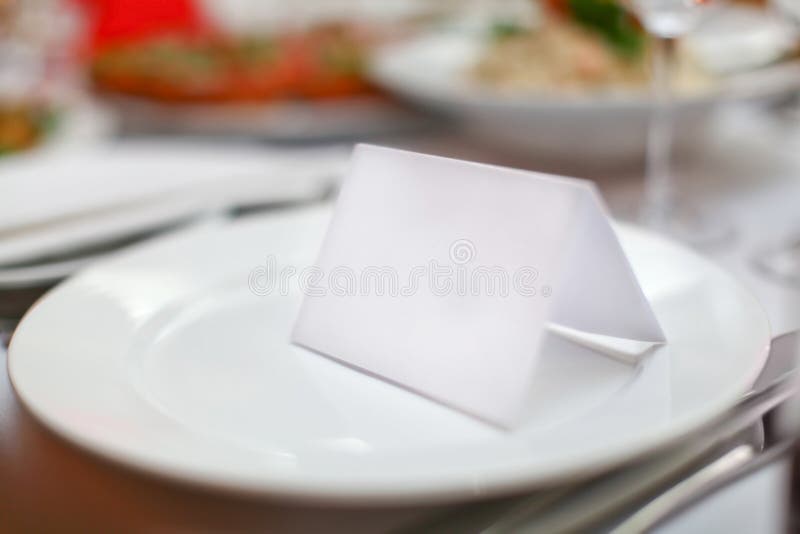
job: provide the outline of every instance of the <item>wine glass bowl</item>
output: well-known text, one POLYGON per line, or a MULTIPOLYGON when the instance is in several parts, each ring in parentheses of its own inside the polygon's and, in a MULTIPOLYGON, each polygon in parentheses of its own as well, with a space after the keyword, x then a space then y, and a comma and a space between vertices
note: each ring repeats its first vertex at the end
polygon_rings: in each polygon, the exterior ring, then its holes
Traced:
MULTIPOLYGON (((758 270, 773 280, 794 287, 800 287, 800 227, 795 227, 778 245, 770 244, 759 248, 753 258, 753 263, 758 270)), ((772 5, 777 13, 789 20, 800 30, 800 0, 772 0, 772 5)))
POLYGON ((652 107, 648 131, 644 196, 639 215, 640 223, 690 244, 703 245, 718 241, 730 235, 729 225, 713 220, 677 198, 671 164, 675 109, 672 85, 677 62, 676 51, 676 40, 683 37, 697 26, 705 12, 710 0, 626 0, 625 5, 637 15, 642 25, 652 38, 651 67, 651 91, 652 107))
POLYGON ((702 10, 698 9, 702 4, 709 4, 706 0, 630 0, 627 5, 638 15, 643 26, 647 32, 656 37, 673 39, 684 36, 696 26, 702 16, 702 10))

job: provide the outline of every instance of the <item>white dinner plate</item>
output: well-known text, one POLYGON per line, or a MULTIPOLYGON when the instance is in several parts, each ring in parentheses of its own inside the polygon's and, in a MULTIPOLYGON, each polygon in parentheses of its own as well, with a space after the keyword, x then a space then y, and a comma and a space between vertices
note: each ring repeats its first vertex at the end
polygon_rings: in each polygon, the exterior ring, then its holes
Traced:
POLYGON ((414 503, 482 497, 579 479, 663 446, 710 421, 748 390, 765 362, 771 333, 764 313, 754 298, 719 268, 682 247, 635 228, 620 227, 621 240, 669 341, 638 370, 554 338, 546 345, 534 383, 538 397, 532 419, 511 432, 498 429, 327 358, 290 345, 286 340, 302 295, 291 282, 288 291, 267 293, 259 277, 270 256, 278 267, 293 266, 299 271, 313 263, 331 213, 327 207, 275 214, 222 227, 200 229, 162 239, 89 268, 54 289, 29 311, 14 334, 9 351, 9 373, 18 395, 35 416, 61 436, 104 457, 147 472, 200 485, 253 494, 324 501, 414 503))

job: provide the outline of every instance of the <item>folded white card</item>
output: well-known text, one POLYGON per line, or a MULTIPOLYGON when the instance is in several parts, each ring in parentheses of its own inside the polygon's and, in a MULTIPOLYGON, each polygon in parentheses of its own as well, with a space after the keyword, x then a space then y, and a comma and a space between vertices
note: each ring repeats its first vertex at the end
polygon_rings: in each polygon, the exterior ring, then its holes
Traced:
POLYGON ((594 186, 589 182, 360 144, 356 150, 315 268, 305 272, 306 295, 291 338, 294 342, 502 427, 514 427, 524 416, 544 336, 556 334, 601 351, 605 339, 630 341, 603 352, 625 360, 635 360, 642 348, 664 341, 664 336, 615 235, 594 186))

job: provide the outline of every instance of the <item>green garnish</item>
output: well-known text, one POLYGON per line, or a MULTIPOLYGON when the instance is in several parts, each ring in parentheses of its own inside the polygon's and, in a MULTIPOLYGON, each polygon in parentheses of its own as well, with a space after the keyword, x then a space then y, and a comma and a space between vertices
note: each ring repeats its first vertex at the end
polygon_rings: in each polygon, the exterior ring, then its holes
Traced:
POLYGON ((490 28, 490 35, 493 40, 501 40, 527 33, 528 29, 525 27, 517 23, 509 21, 495 21, 490 28))
POLYGON ((575 20, 586 28, 598 32, 615 51, 622 56, 629 58, 635 58, 641 55, 644 50, 646 41, 645 34, 630 14, 622 7, 611 0, 568 0, 570 10, 575 20))
POLYGON ((42 132, 46 135, 52 133, 59 125, 61 117, 58 111, 52 110, 46 110, 37 117, 37 123, 42 132))

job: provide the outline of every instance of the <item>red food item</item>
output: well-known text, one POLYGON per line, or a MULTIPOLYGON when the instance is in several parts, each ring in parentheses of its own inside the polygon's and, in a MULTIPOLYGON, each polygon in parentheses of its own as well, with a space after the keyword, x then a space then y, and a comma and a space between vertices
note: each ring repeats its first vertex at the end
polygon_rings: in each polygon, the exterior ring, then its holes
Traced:
POLYGON ((160 35, 179 33, 186 35, 201 35, 214 33, 215 29, 196 2, 192 0, 74 0, 86 11, 88 22, 88 51, 93 54, 109 46, 145 39, 160 35))
POLYGON ((545 0, 543 4, 547 11, 552 14, 556 14, 561 16, 565 16, 569 14, 570 9, 568 4, 568 0, 545 0))
POLYGON ((97 55, 93 63, 92 74, 95 84, 102 90, 176 102, 228 101, 260 100, 283 97, 292 92, 295 82, 295 67, 287 51, 291 48, 284 40, 275 38, 243 39, 230 39, 217 36, 209 37, 164 36, 154 39, 110 47, 97 55))
POLYGON ((220 35, 165 35, 107 46, 96 54, 92 66, 92 76, 96 86, 103 90, 174 102, 224 102, 262 100, 292 97, 301 97, 310 99, 344 97, 374 91, 363 77, 366 43, 346 27, 336 25, 312 30, 306 33, 265 37, 224 37, 220 35))
POLYGON ((91 62, 91 73, 95 85, 102 90, 174 102, 203 102, 265 100, 289 97, 319 98, 340 97, 373 91, 363 78, 366 44, 351 25, 333 24, 315 28, 301 34, 252 37, 226 36, 213 27, 195 0, 73 0, 86 8, 88 19, 87 54, 91 62))

